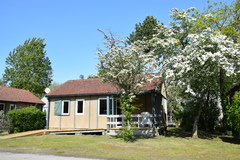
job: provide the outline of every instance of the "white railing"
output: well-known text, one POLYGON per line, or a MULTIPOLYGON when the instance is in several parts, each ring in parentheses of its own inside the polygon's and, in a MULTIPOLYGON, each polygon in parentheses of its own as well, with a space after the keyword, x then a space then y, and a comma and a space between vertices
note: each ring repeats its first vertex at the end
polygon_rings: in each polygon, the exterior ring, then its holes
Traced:
MULTIPOLYGON (((131 115, 131 116, 133 120, 133 124, 135 124, 137 128, 142 127, 146 127, 144 126, 152 127, 153 124, 152 119, 152 114, 147 115, 149 116, 144 116, 141 114, 133 114, 135 115, 131 115)), ((124 115, 107 115, 107 127, 108 129, 113 128, 115 128, 122 127, 123 123, 123 121, 124 115)), ((157 116, 160 117, 160 115, 157 116)))

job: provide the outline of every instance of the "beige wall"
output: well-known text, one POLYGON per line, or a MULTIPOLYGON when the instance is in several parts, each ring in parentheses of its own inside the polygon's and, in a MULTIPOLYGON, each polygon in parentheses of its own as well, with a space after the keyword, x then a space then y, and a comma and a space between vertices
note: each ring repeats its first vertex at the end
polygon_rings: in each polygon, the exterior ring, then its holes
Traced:
POLYGON ((98 99, 101 98, 106 98, 106 95, 105 97, 91 96, 92 97, 88 97, 60 98, 62 99, 56 98, 50 98, 50 108, 49 127, 51 129, 68 129, 87 128, 93 129, 100 128, 106 128, 106 116, 98 115, 98 99), (54 115, 54 104, 56 100, 70 100, 70 114, 68 115, 64 115, 60 116, 54 115), (75 103, 76 99, 84 99, 84 106, 83 104, 84 110, 83 108, 84 113, 81 115, 76 115, 75 110, 75 103))

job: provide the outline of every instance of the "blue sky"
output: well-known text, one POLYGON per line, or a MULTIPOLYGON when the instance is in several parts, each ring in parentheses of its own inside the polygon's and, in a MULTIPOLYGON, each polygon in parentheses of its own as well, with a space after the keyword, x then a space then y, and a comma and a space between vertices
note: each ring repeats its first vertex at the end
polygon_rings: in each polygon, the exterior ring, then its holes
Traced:
MULTIPOLYGON (((120 0, 36 0, 0 0, 0 19, 1 23, 0 30, 0 78, 6 66, 5 61, 11 51, 19 45, 21 45, 29 38, 44 38, 47 45, 45 49, 49 58, 52 63, 53 73, 53 82, 63 83, 68 80, 79 79, 79 75, 83 74, 86 79, 88 75, 97 73, 96 65, 99 61, 96 58, 97 47, 102 46, 103 38, 102 34, 97 30, 98 28, 104 31, 110 30, 120 37, 124 39, 134 30, 135 24, 143 21, 147 15, 151 15, 167 25, 170 20, 169 16, 171 8, 186 9, 190 7, 195 7, 201 10, 207 6, 206 0, 120 0)), ((234 0, 221 0, 230 4, 234 0)), ((217 2, 219 1, 213 0, 210 2, 217 2)))

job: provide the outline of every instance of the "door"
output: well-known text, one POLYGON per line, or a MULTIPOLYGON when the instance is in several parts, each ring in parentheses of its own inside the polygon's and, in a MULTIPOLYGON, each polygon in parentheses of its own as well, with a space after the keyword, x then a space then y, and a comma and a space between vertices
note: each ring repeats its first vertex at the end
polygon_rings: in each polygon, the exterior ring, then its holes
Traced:
POLYGON ((1 112, 5 113, 5 104, 4 103, 0 103, 0 112, 3 111, 1 112))

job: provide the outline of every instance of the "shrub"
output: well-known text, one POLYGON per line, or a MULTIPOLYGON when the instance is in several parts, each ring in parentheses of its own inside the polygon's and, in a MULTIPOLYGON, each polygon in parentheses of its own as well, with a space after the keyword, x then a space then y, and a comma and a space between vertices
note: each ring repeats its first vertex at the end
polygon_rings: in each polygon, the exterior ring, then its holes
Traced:
POLYGON ((227 107, 228 123, 231 127, 232 129, 232 133, 234 137, 240 137, 240 92, 238 92, 234 95, 233 100, 233 104, 228 106, 227 107))
POLYGON ((11 133, 16 132, 31 131, 29 130, 43 129, 45 125, 45 121, 46 113, 41 111, 38 109, 34 107, 29 107, 21 109, 13 110, 12 110, 7 113, 7 116, 9 120, 12 127, 9 131, 11 133))
POLYGON ((124 128, 124 130, 118 133, 117 137, 122 138, 123 138, 124 141, 129 142, 133 142, 135 140, 134 131, 133 129, 124 128))

